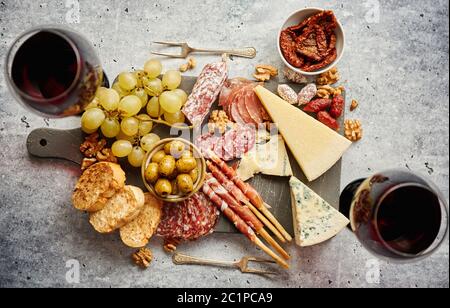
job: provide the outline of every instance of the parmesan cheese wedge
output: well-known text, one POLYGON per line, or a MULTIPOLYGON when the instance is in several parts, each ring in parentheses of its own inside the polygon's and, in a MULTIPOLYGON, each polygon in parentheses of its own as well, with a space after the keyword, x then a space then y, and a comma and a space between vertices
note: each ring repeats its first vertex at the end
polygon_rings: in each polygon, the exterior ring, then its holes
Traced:
POLYGON ((273 93, 261 86, 257 86, 254 90, 272 119, 275 123, 289 148, 308 180, 313 181, 318 178, 336 164, 352 143, 344 137, 334 131, 302 111, 296 107, 291 105, 273 93))
POLYGON ((256 144, 253 149, 242 156, 237 172, 238 176, 244 181, 245 181, 251 178, 256 174, 261 173, 266 175, 281 176, 292 176, 293 174, 286 148, 283 139, 280 135, 273 135, 267 143, 261 144, 256 144))
POLYGON ((293 219, 296 244, 302 247, 312 246, 327 241, 336 235, 349 224, 349 220, 308 187, 295 177, 291 177, 290 182, 293 219))

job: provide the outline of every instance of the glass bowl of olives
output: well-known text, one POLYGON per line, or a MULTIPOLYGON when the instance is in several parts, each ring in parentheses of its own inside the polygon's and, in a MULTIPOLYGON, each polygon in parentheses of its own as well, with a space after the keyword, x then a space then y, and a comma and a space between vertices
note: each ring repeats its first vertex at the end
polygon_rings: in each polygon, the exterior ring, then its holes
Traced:
POLYGON ((170 138, 162 140, 154 145, 153 149, 147 153, 142 166, 142 175, 143 181, 147 189, 160 200, 167 202, 180 202, 190 197, 200 190, 205 179, 206 171, 206 163, 204 158, 196 146, 184 139, 178 138, 170 138))

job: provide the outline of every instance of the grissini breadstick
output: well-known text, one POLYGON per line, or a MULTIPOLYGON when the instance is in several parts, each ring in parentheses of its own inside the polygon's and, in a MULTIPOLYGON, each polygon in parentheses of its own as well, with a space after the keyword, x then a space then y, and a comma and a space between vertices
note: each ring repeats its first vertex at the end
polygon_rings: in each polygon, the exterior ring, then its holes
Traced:
POLYGON ((268 242, 282 257, 286 259, 291 259, 288 253, 270 236, 264 228, 264 226, 247 206, 241 204, 233 198, 223 186, 219 183, 217 179, 213 177, 211 173, 206 173, 206 181, 208 184, 217 195, 229 205, 231 209, 235 212, 250 226, 268 242))
POLYGON ((268 227, 271 231, 281 242, 285 243, 286 241, 284 237, 270 221, 257 209, 249 202, 249 200, 241 190, 237 187, 235 183, 228 178, 218 167, 211 162, 207 161, 208 170, 209 169, 213 175, 225 189, 233 195, 236 200, 241 202, 250 208, 250 209, 264 225, 268 227))
POLYGON ((221 211, 235 226, 239 231, 243 234, 252 242, 275 260, 278 264, 284 268, 288 269, 289 267, 285 260, 284 260, 276 254, 269 248, 265 244, 261 242, 252 229, 252 228, 245 223, 228 205, 228 204, 219 197, 206 182, 203 186, 203 191, 210 199, 221 211))
POLYGON ((222 171, 226 176, 236 184, 249 199, 253 205, 265 215, 276 227, 283 235, 288 242, 292 241, 292 237, 284 228, 266 207, 264 202, 260 195, 256 191, 253 187, 241 180, 236 173, 235 170, 230 167, 212 151, 208 151, 208 156, 222 171))

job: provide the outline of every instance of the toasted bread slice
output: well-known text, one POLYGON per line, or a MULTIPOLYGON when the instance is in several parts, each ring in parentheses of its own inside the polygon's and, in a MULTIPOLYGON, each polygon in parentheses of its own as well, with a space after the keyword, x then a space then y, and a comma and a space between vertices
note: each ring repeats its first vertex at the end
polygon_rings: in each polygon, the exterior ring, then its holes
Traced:
POLYGON ((110 233, 122 227, 137 217, 143 208, 145 201, 144 194, 140 188, 132 186, 125 186, 125 187, 108 200, 104 208, 101 210, 90 215, 90 222, 96 231, 103 233, 110 233))
POLYGON ((125 172, 121 169, 120 165, 106 162, 100 162, 89 167, 81 176, 77 183, 72 196, 72 201, 76 209, 91 212, 95 212, 103 209, 109 198, 110 198, 125 186, 125 172))
POLYGON ((120 234, 121 238, 125 245, 134 248, 140 248, 146 246, 154 233, 161 219, 162 213, 162 201, 159 200, 150 193, 145 193, 145 204, 143 209, 139 215, 132 221, 120 229, 120 234))

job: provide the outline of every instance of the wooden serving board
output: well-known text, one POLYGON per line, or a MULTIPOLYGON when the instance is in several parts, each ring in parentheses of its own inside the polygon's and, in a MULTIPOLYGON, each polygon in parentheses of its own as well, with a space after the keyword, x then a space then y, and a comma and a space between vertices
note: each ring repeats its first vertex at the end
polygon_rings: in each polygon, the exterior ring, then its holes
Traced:
MULTIPOLYGON (((45 158, 62 159, 70 161, 76 164, 81 164, 83 156, 79 150, 79 146, 84 140, 85 135, 80 128, 69 130, 60 130, 44 128, 40 128, 31 132, 27 140, 27 148, 29 153, 33 156, 41 158, 45 158)), ((263 197, 266 202, 272 206, 270 210, 285 228, 289 233, 293 235, 293 225, 290 196, 289 178, 285 177, 281 177, 257 175, 249 181, 263 197)), ((308 183, 299 166, 291 154, 289 154, 292 168, 295 176, 305 183, 333 206, 338 209, 339 201, 341 169, 341 160, 336 164, 325 174, 314 182, 308 183)), ((142 180, 140 169, 131 167, 124 159, 121 164, 126 173, 127 179, 127 184, 138 186, 145 190, 142 180)), ((225 218, 222 216, 215 230, 216 232, 229 233, 233 233, 237 232, 234 226, 225 218)), ((154 128, 153 132, 157 134, 162 138, 175 137, 170 134, 170 128, 163 125, 159 125, 154 128)), ((188 93, 190 93, 196 80, 196 77, 183 77, 183 81, 180 87, 188 93)), ((279 84, 277 80, 273 80, 265 84, 266 88, 276 93, 277 86, 279 84)), ((300 91, 303 85, 289 84, 295 91, 300 91)), ((344 116, 340 120, 341 127, 343 127, 344 116)), ((211 108, 213 110, 218 108, 217 103, 211 108)))

